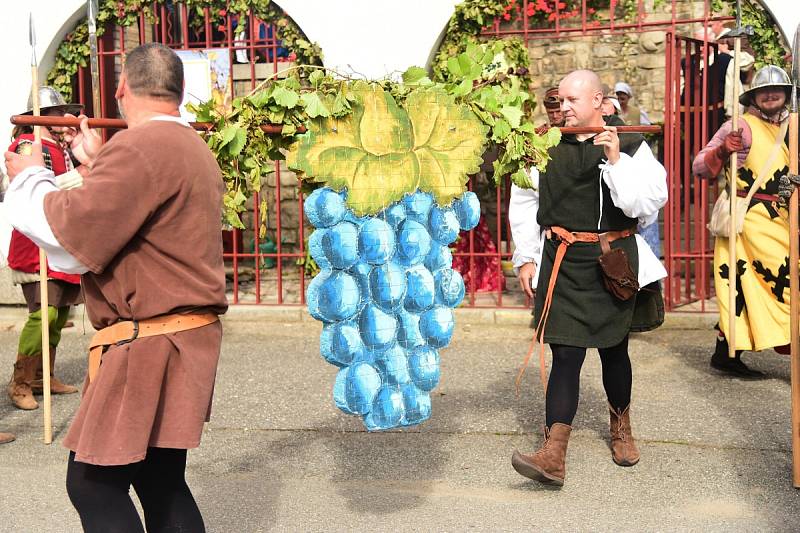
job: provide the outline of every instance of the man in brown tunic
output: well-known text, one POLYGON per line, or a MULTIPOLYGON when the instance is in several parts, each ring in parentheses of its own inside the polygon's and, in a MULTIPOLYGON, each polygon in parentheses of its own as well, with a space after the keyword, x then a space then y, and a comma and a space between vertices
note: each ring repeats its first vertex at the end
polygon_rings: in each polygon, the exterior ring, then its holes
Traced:
POLYGON ((39 147, 28 157, 5 153, 12 183, 6 196, 8 217, 14 226, 47 250, 51 263, 69 272, 81 272, 88 315, 98 332, 80 407, 63 443, 70 452, 66 487, 86 531, 142 531, 142 524, 127 491, 132 484, 141 501, 148 530, 204 531, 203 520, 184 478, 187 449, 199 446, 204 422, 208 420, 223 329, 216 317, 227 309, 220 228, 220 214, 223 185, 219 168, 205 142, 178 116, 184 84, 181 60, 169 49, 159 44, 147 44, 129 52, 115 97, 129 126, 104 145, 84 120, 80 132, 72 131, 72 148, 82 164, 77 170, 85 176, 84 186, 67 192, 55 189, 52 173, 43 168, 39 147))

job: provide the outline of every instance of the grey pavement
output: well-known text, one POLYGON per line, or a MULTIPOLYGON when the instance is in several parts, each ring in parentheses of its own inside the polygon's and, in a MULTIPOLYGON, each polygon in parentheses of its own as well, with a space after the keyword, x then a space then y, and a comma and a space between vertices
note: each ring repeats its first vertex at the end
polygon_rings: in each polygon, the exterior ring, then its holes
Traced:
MULTIPOLYGON (((747 355, 746 360, 770 375, 768 380, 751 382, 722 378, 706 366, 714 340, 714 331, 666 329, 633 337, 631 346, 634 374, 633 428, 641 447, 642 461, 632 469, 613 465, 607 443, 608 423, 598 357, 592 350, 582 373, 582 396, 568 453, 566 485, 559 491, 518 476, 509 465, 513 449, 533 450, 538 444, 544 402, 538 379, 538 362, 532 360, 518 398, 513 380, 530 341, 527 327, 459 323, 453 344, 442 352, 442 382, 433 395, 433 417, 419 428, 368 435, 358 419, 339 412, 333 404, 331 390, 336 370, 318 356, 319 325, 307 322, 227 323, 213 412, 200 448, 189 453, 188 479, 211 532, 304 531, 799 531, 800 492, 791 487, 789 359, 771 352, 747 355)), ((67 452, 59 445, 80 398, 54 397, 55 444, 42 445, 41 411, 23 412, 13 409, 3 395, 0 399, 0 428, 17 432, 18 441, 0 447, 0 532, 79 532, 81 527, 64 489, 67 452)), ((74 384, 82 379, 89 333, 82 334, 76 327, 66 332, 57 367, 59 376, 74 384)), ((0 330, 0 344, 9 374, 18 329, 10 324, 0 330)))

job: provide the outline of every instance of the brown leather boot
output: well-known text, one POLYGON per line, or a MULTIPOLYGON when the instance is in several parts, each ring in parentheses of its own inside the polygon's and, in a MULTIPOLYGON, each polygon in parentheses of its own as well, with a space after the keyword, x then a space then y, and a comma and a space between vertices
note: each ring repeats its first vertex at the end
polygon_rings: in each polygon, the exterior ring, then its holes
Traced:
POLYGON ((563 485, 565 477, 565 461, 568 442, 572 427, 562 423, 554 423, 550 429, 545 428, 545 441, 539 450, 533 454, 523 454, 515 450, 512 456, 512 466, 520 474, 528 478, 557 485, 563 485))
POLYGON ((14 372, 7 388, 8 395, 15 407, 25 410, 32 410, 38 408, 38 404, 34 398, 30 386, 34 376, 37 363, 37 358, 24 356, 18 354, 16 363, 14 365, 14 372))
POLYGON ((15 440, 15 435, 11 433, 1 432, 0 433, 0 444, 3 444, 11 442, 15 440))
MULTIPOLYGON (((56 348, 51 346, 50 353, 50 388, 51 394, 70 394, 78 392, 78 388, 64 383, 54 376, 54 368, 56 356, 56 348)), ((43 367, 41 355, 37 358, 38 363, 36 371, 35 378, 31 383, 31 387, 34 394, 43 394, 43 367)))
POLYGON ((639 462, 640 454, 632 435, 630 419, 630 405, 623 410, 619 412, 609 405, 610 417, 610 426, 612 458, 615 463, 620 466, 632 466, 639 462))

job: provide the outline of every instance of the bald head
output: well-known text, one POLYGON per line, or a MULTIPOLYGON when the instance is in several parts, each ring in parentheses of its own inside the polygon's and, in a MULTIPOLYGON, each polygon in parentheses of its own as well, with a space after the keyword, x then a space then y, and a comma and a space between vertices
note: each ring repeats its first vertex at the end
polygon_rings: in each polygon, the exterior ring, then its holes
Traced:
POLYGON ((592 70, 576 70, 566 76, 559 85, 559 93, 566 126, 595 126, 604 124, 601 110, 603 95, 603 88, 601 80, 592 70))

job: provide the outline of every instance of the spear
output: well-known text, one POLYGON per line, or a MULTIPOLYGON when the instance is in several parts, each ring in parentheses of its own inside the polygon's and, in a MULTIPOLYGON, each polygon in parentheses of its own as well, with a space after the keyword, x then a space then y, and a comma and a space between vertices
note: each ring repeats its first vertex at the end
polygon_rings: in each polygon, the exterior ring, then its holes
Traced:
MULTIPOLYGON (((738 207, 737 186, 738 152, 732 152, 730 159, 729 186, 730 213, 728 245, 729 265, 728 320, 727 337, 729 351, 728 355, 731 359, 735 358, 736 346, 736 299, 738 270, 737 269, 737 213, 738 207)), ((742 36, 754 34, 751 26, 743 27, 741 19, 741 0, 737 0, 736 7, 736 27, 727 35, 734 39, 734 82, 733 93, 737 99, 741 91, 740 69, 741 47, 741 40, 742 36)), ((738 131, 739 125, 739 104, 733 106, 731 131, 738 131)))
MULTIPOLYGON (((36 125, 52 127, 79 127, 81 120, 77 118, 48 116, 42 117, 33 117, 29 115, 14 115, 9 119, 12 124, 22 126, 29 126, 36 125)), ((88 118, 88 124, 90 128, 101 128, 122 129, 127 128, 127 123, 122 119, 100 118, 88 118)), ((617 133, 662 133, 662 127, 657 125, 638 125, 636 126, 616 126, 617 133)), ((599 133, 605 131, 603 127, 560 127, 561 134, 582 134, 599 133)), ((281 134, 283 124, 264 124, 260 127, 266 134, 281 134)), ((194 129, 202 131, 209 131, 213 129, 213 124, 206 122, 191 122, 190 124, 194 129)), ((302 125, 297 127, 297 133, 304 133, 307 129, 302 125)))
MULTIPOLYGON (((800 345, 800 279, 798 278, 800 257, 800 234, 798 220, 798 191, 796 186, 790 198, 789 211, 790 285, 790 321, 792 420, 793 486, 800 489, 800 345)), ((800 139, 798 132, 798 103, 797 85, 800 81, 800 27, 799 24, 795 33, 792 52, 792 86, 790 108, 789 128, 790 174, 796 176, 798 172, 798 143, 800 139)))
MULTIPOLYGON (((44 403, 43 411, 44 423, 44 442, 49 445, 52 441, 52 426, 50 380, 49 331, 48 274, 46 252, 40 247, 39 252, 39 268, 40 302, 42 350, 43 397, 44 403)), ((38 117, 40 113, 39 99, 38 64, 36 53, 36 34, 32 12, 29 17, 29 41, 31 49, 31 96, 33 112, 33 116, 38 117)), ((34 126, 34 139, 36 143, 41 143, 41 126, 34 126)))
POLYGON ((92 87, 93 115, 98 118, 102 117, 102 112, 99 73, 97 36, 96 31, 96 17, 98 9, 96 0, 87 0, 87 23, 89 35, 90 65, 92 87))

